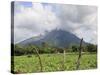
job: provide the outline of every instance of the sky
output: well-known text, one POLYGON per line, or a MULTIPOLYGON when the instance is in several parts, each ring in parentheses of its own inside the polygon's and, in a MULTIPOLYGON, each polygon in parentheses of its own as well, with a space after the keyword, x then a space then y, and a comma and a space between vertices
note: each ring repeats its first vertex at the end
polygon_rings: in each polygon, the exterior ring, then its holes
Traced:
POLYGON ((40 35, 40 34, 44 35, 45 33, 45 31, 51 31, 57 28, 57 29, 61 29, 67 31, 68 31, 76 35, 77 37, 85 39, 84 40, 84 41, 95 44, 97 44, 97 8, 96 6, 80 5, 63 4, 47 3, 39 3, 25 2, 21 2, 15 1, 14 6, 14 12, 11 13, 14 13, 14 43, 17 43, 22 41, 26 39, 31 37, 40 35))

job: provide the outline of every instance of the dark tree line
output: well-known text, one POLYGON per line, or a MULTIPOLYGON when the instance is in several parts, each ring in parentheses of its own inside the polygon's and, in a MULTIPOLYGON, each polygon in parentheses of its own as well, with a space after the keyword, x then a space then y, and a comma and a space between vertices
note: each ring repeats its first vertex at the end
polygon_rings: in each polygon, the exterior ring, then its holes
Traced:
MULTIPOLYGON (((88 45, 82 46, 82 51, 85 52, 97 52, 97 45, 90 44, 86 44, 88 45)), ((72 48, 72 52, 77 52, 79 50, 79 46, 75 45, 73 45, 72 48)))
MULTIPOLYGON (((42 46, 30 45, 26 46, 16 45, 18 44, 14 45, 14 55, 18 56, 22 55, 35 54, 36 53, 34 49, 34 47, 38 49, 39 51, 38 50, 39 54, 48 53, 63 53, 63 49, 64 50, 67 52, 78 52, 79 48, 79 46, 77 45, 73 45, 69 48, 64 48, 52 47, 47 44, 47 43, 44 42, 40 45, 42 46)), ((82 46, 82 51, 85 52, 97 52, 97 45, 89 44, 88 45, 82 46)))

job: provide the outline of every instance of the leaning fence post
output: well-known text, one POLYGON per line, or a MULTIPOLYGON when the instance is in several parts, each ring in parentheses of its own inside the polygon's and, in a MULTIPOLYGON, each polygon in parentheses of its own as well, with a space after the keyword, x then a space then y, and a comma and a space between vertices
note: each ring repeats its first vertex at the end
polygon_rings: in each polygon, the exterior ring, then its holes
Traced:
POLYGON ((77 62, 76 69, 79 69, 81 56, 82 48, 83 37, 80 42, 79 52, 79 56, 77 62))
POLYGON ((63 72, 65 69, 65 50, 63 48, 63 58, 61 63, 62 69, 63 72))
POLYGON ((63 70, 65 70, 65 48, 63 51, 63 70))
POLYGON ((40 68, 41 73, 43 70, 42 66, 43 68, 42 63, 38 50, 36 49, 38 48, 34 48, 39 60, 40 65, 41 69, 40 68))

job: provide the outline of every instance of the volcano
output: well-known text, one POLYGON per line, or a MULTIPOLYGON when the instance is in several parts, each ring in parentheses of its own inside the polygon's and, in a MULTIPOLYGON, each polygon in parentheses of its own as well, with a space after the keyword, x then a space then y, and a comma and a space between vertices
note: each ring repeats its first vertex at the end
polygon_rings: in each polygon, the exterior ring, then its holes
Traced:
MULTIPOLYGON (((78 44, 79 45, 81 39, 79 38, 75 35, 71 33, 60 29, 61 30, 54 29, 56 30, 53 30, 49 32, 48 31, 45 35, 41 35, 36 37, 32 37, 23 41, 22 41, 19 43, 17 43, 24 46, 29 45, 31 44, 32 45, 40 45, 44 42, 51 46, 60 47, 67 47, 71 45, 72 44, 78 44)), ((85 40, 84 42, 83 40, 83 44, 86 44, 85 40)))

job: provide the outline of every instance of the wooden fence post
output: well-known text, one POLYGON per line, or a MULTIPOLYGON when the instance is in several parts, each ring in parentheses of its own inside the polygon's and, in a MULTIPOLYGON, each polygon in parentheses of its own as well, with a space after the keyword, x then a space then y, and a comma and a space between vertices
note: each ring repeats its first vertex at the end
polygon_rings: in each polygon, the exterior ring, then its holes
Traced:
POLYGON ((82 49, 82 47, 83 37, 80 42, 79 52, 79 56, 77 62, 76 68, 78 71, 80 64, 81 55, 82 49))
POLYGON ((65 70, 65 48, 63 51, 63 70, 65 70))
POLYGON ((66 70, 65 69, 65 50, 63 48, 63 53, 62 57, 63 57, 61 61, 62 71, 66 70))
POLYGON ((37 48, 34 48, 39 60, 40 65, 41 69, 40 68, 41 73, 43 70, 42 66, 43 67, 42 65, 42 61, 38 51, 37 48))

